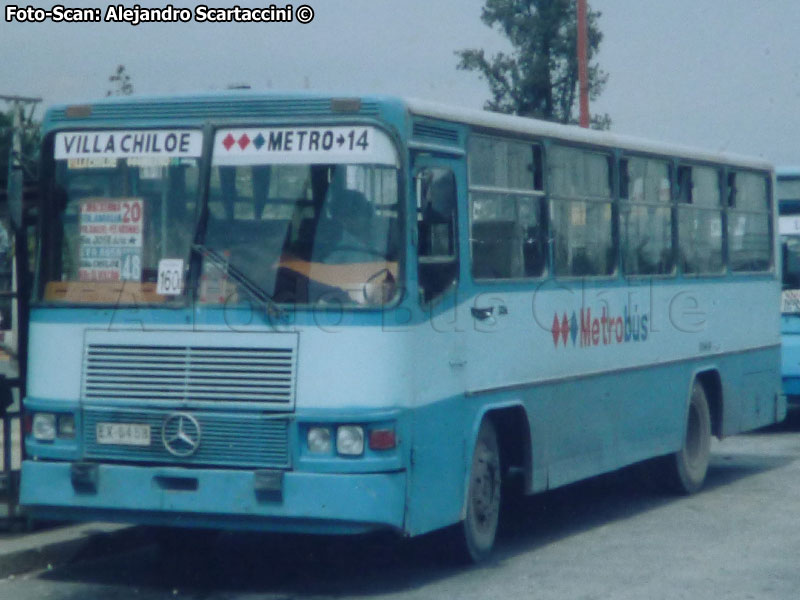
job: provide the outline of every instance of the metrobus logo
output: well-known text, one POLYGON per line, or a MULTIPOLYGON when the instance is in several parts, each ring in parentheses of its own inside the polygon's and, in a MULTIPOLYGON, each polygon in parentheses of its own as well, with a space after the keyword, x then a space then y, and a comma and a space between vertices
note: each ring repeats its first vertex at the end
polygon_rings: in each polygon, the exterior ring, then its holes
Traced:
POLYGON ((566 312, 554 314, 551 330, 554 346, 558 347, 560 342, 565 347, 569 345, 580 347, 606 346, 634 342, 645 342, 648 337, 649 315, 645 313, 640 314, 637 307, 624 307, 621 314, 612 314, 607 306, 603 306, 599 312, 592 313, 591 308, 582 308, 579 312, 573 311, 570 315, 566 312))

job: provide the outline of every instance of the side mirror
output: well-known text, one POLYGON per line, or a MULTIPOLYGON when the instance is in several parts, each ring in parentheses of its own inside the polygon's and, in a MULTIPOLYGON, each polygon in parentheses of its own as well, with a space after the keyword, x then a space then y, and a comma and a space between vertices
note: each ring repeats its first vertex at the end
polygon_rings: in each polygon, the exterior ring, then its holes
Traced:
POLYGON ((373 306, 380 306, 385 304, 391 300, 394 296, 396 291, 396 281, 389 269, 384 268, 371 276, 363 286, 363 294, 366 304, 373 306))

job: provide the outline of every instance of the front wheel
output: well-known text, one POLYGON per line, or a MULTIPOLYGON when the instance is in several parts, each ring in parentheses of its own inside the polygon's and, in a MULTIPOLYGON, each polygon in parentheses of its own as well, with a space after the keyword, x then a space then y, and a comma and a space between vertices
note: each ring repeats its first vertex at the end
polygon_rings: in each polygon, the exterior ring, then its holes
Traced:
POLYGON ((694 493, 701 488, 705 479, 710 459, 711 429, 711 418, 706 394, 701 382, 694 380, 687 416, 686 427, 683 447, 677 452, 669 457, 667 473, 669 486, 679 493, 690 494, 694 493))
POLYGON ((479 430, 472 459, 466 503, 466 516, 456 529, 462 557, 472 562, 480 562, 490 554, 495 540, 499 518, 501 494, 501 474, 499 449, 495 427, 489 419, 484 419, 479 430))

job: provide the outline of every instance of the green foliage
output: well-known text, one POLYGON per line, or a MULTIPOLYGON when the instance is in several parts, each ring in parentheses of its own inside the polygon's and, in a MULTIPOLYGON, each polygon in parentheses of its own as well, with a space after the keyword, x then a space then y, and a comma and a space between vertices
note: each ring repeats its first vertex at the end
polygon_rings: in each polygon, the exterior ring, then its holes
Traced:
POLYGON ((4 186, 5 181, 7 180, 8 168, 8 161, 11 142, 11 121, 8 115, 0 113, 0 186, 4 186))
MULTIPOLYGON (((38 152, 40 140, 40 123, 33 120, 32 116, 27 116, 23 122, 22 143, 22 164, 25 182, 31 182, 36 181, 38 168, 38 152)), ((12 120, 10 114, 0 112, 0 188, 5 189, 8 173, 8 165, 12 136, 12 120)))
MULTIPOLYGON (((578 101, 577 24, 577 11, 576 0, 486 0, 481 19, 489 27, 497 27, 508 39, 512 47, 511 54, 500 52, 488 58, 483 49, 466 49, 457 51, 459 69, 478 72, 488 83, 493 98, 485 103, 486 109, 498 112, 522 115, 563 123, 575 123, 574 111, 578 101)), ((589 95, 591 100, 596 99, 602 92, 609 76, 592 60, 596 54, 603 36, 597 23, 601 13, 587 9, 589 95)), ((592 126, 601 129, 608 129, 612 120, 605 114, 592 117, 592 126)))
POLYGON ((114 74, 109 77, 109 81, 115 88, 107 91, 106 96, 125 96, 134 94, 134 89, 129 75, 124 65, 119 64, 114 74))

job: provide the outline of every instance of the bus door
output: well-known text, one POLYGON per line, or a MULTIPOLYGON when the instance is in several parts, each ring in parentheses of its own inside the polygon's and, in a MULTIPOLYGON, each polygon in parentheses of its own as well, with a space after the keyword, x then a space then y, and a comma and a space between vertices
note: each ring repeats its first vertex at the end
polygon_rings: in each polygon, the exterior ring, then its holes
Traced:
POLYGON ((413 206, 414 222, 410 224, 417 265, 409 264, 410 295, 417 295, 416 303, 421 309, 422 318, 415 327, 413 356, 417 406, 414 411, 413 440, 414 463, 409 488, 412 492, 408 496, 409 531, 415 533, 442 527, 459 520, 463 501, 464 463, 464 443, 442 443, 442 431, 449 440, 461 440, 466 425, 464 396, 467 365, 466 348, 467 308, 462 290, 462 265, 468 258, 464 224, 466 220, 466 171, 464 159, 419 152, 413 155, 410 187, 413 206), (436 510, 431 509, 432 496, 436 498, 436 510), (416 267, 416 290, 414 286, 414 267, 416 267))
POLYGON ((782 351, 782 372, 783 390, 790 405, 796 406, 800 400, 800 339, 800 215, 780 215, 779 222, 781 247, 782 283, 781 317, 782 351))
POLYGON ((414 188, 416 223, 412 230, 417 251, 417 291, 419 301, 429 325, 426 338, 433 338, 438 351, 447 358, 445 371, 452 371, 460 377, 464 360, 462 334, 465 326, 460 289, 462 263, 466 258, 462 237, 459 233, 460 222, 465 220, 461 212, 466 205, 465 169, 463 160, 421 153, 414 156, 413 183, 414 188), (464 197, 460 203, 459 195, 464 197))

